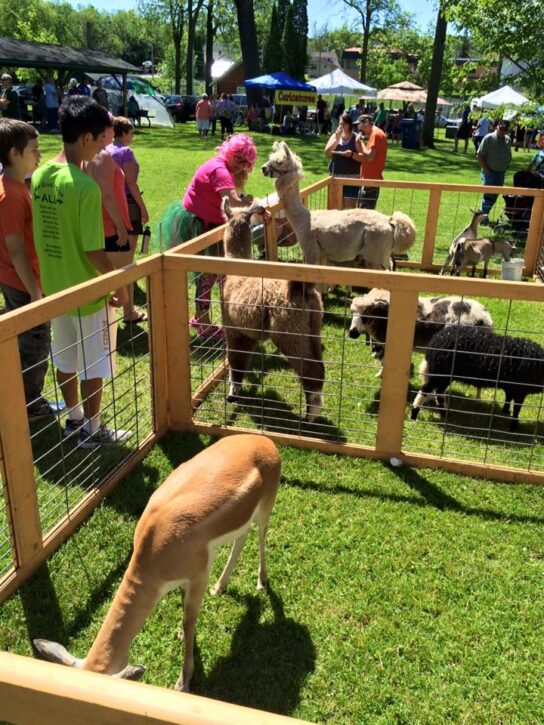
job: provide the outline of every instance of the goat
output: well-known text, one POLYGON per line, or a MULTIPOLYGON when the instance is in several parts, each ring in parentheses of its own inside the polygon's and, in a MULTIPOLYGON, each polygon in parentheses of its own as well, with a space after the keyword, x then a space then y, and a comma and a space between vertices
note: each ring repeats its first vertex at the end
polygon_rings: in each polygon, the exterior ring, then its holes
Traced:
POLYGON ((469 240, 476 239, 478 235, 478 226, 489 217, 487 214, 479 210, 477 211, 471 210, 473 214, 471 222, 454 238, 450 245, 448 256, 439 273, 442 276, 449 264, 453 262, 458 244, 465 240, 469 240))
MULTIPOLYGON (((259 341, 270 339, 284 356, 299 378, 306 398, 306 417, 311 422, 317 418, 322 407, 322 393, 324 382, 321 335, 323 315, 323 307, 321 298, 313 283, 227 275, 224 282, 222 298, 223 328, 225 332, 229 367, 229 389, 227 400, 232 403, 240 396, 243 379, 259 341)), ((264 214, 264 209, 259 205, 232 209, 226 199, 223 204, 223 211, 228 220, 224 236, 226 257, 251 259, 251 234, 250 221, 252 214, 264 214)))
POLYGON ((279 486, 281 462, 276 446, 263 435, 248 434, 223 438, 174 470, 151 497, 136 527, 132 557, 101 628, 85 659, 77 659, 58 643, 40 639, 33 640, 34 647, 43 658, 62 664, 126 679, 140 679, 145 671, 142 665, 127 665, 130 645, 154 607, 167 592, 180 585, 184 591, 183 634, 185 654, 182 672, 176 684, 176 689, 188 691, 194 668, 193 655, 196 622, 207 585, 215 548, 234 539, 231 555, 216 585, 211 591, 212 595, 219 594, 226 586, 253 521, 259 528, 260 558, 257 589, 263 589, 267 580, 265 560, 265 540, 268 523, 279 486))
POLYGON ((482 275, 484 279, 487 275, 488 266, 491 256, 496 252, 500 253, 505 261, 509 261, 516 246, 505 240, 499 239, 480 238, 482 239, 464 240, 458 242, 455 253, 451 271, 451 275, 456 276, 460 276, 465 267, 472 266, 471 276, 474 277, 476 267, 482 260, 484 263, 482 275))
MULTIPOLYGON (((453 296, 445 297, 419 297, 416 313, 416 319, 413 346, 417 349, 425 348, 435 333, 446 325, 471 325, 491 329, 494 324, 487 309, 475 299, 453 296)), ((357 339, 363 332, 370 337, 373 355, 379 360, 383 359, 387 332, 390 297, 390 291, 374 288, 367 294, 353 299, 351 305, 352 318, 349 335, 353 339, 357 339)), ((382 374, 381 368, 377 376, 382 374)))
POLYGON ((446 411, 444 391, 455 380, 471 386, 502 389, 506 395, 502 411, 503 415, 510 415, 510 404, 513 400, 513 415, 510 425, 510 432, 518 429, 520 411, 526 396, 530 394, 541 394, 544 386, 544 349, 532 340, 499 335, 487 329, 461 326, 449 326, 435 334, 429 344, 419 370, 423 383, 413 403, 411 414, 412 421, 416 419, 420 409, 434 393, 442 415, 446 411))

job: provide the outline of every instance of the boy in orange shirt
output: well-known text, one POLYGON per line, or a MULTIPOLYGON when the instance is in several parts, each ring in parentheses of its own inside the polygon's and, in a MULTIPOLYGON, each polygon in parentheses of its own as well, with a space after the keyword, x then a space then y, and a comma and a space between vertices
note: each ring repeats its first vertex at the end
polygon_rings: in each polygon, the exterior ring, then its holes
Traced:
MULTIPOLYGON (((384 132, 374 124, 371 115, 363 115, 358 118, 357 123, 360 133, 357 137, 356 144, 356 153, 353 158, 361 163, 361 179, 383 179, 383 172, 385 165, 387 153, 387 138, 384 132), (364 141, 366 135, 369 140, 364 141)), ((379 187, 362 187, 359 195, 358 208, 375 209, 380 191, 379 187)))
MULTIPOLYGON (((33 126, 17 119, 0 119, 0 160, 5 170, 0 179, 0 288, 3 294, 7 311, 18 309, 43 297, 40 281, 38 262, 33 238, 31 198, 24 178, 39 166, 40 156, 37 132, 33 126)), ((43 398, 42 393, 48 362, 50 347, 50 323, 44 323, 21 334, 18 339, 28 415, 31 420, 53 415, 57 412, 56 406, 43 398)))

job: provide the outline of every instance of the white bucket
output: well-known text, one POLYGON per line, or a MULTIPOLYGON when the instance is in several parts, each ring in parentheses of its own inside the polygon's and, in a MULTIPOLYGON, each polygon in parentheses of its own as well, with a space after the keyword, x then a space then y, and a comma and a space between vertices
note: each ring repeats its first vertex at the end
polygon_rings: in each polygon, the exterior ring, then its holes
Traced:
POLYGON ((524 263, 524 258, 512 258, 508 261, 502 260, 502 279, 512 281, 521 281, 524 263))

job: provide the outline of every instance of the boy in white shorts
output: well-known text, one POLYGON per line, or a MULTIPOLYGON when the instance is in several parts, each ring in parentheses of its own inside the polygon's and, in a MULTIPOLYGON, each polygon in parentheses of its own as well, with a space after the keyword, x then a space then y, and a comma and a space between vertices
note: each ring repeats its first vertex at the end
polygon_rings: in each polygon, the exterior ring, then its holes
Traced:
MULTIPOLYGON (((55 158, 38 169, 32 179, 35 246, 38 254, 43 291, 49 295, 115 270, 105 251, 101 207, 101 192, 95 181, 81 171, 81 162, 90 160, 103 146, 105 129, 110 123, 106 110, 95 101, 87 97, 71 96, 66 99, 59 110, 59 119, 64 146, 55 158)), ((122 442, 130 437, 131 431, 113 430, 100 422, 100 410, 104 378, 113 377, 115 370, 116 322, 112 307, 126 303, 126 288, 122 287, 113 297, 94 300, 52 321, 53 343, 53 360, 57 370, 57 377, 68 411, 68 418, 64 432, 65 437, 78 436, 78 445, 85 449, 122 442), (80 380, 82 405, 79 400, 78 373, 80 380)))

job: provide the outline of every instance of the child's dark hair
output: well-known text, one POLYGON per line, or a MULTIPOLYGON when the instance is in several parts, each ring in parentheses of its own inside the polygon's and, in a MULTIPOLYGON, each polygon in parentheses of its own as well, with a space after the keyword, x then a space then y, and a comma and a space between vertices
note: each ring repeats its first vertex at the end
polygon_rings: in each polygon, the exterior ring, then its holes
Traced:
POLYGON ((83 96, 70 96, 65 99, 59 109, 59 125, 64 143, 75 143, 83 135, 89 133, 96 139, 112 124, 107 110, 93 99, 83 96))
POLYGON ((21 154, 23 153, 30 140, 38 138, 39 134, 33 126, 25 122, 18 120, 6 118, 0 119, 0 162, 5 166, 10 166, 9 152, 13 147, 21 154))

